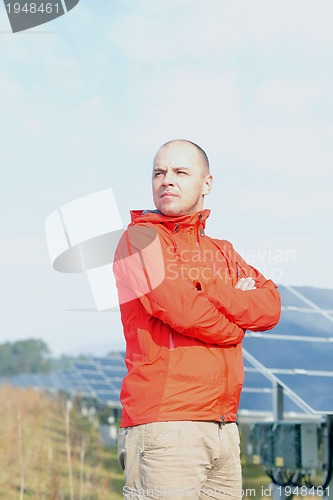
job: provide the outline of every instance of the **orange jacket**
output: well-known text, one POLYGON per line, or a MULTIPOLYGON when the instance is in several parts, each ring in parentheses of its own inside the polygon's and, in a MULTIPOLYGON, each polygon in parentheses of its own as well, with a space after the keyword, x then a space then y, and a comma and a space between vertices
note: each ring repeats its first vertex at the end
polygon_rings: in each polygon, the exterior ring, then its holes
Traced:
POLYGON ((126 344, 126 363, 128 372, 123 381, 121 395, 123 410, 121 427, 159 421, 180 420, 235 421, 244 375, 241 343, 246 329, 258 331, 272 329, 280 318, 280 297, 276 286, 271 280, 267 280, 236 253, 229 242, 210 238, 204 234, 205 222, 211 211, 205 210, 194 214, 170 217, 154 212, 131 211, 132 221, 119 243, 115 256, 114 267, 126 344), (239 278, 250 276, 255 279, 256 289, 245 291, 234 288, 239 278))

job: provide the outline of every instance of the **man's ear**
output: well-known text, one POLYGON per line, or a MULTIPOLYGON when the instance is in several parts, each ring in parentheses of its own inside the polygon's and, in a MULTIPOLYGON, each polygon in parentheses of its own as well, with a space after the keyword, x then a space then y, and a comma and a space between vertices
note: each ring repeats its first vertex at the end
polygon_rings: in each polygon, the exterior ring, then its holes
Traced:
POLYGON ((213 179, 211 175, 206 175, 204 179, 202 195, 208 195, 212 187, 212 183, 213 179))

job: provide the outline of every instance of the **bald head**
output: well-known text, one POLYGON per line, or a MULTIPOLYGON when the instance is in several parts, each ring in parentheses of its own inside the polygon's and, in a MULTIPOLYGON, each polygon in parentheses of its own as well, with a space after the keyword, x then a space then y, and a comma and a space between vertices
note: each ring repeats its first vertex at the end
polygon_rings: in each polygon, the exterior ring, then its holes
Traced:
POLYGON ((172 140, 162 145, 158 151, 154 159, 153 177, 152 182, 154 202, 157 209, 165 215, 169 215, 173 216, 193 213, 202 210, 204 198, 210 191, 212 182, 212 177, 209 172, 209 163, 206 153, 196 144, 186 140, 172 140))
POLYGON ((210 173, 210 169, 208 157, 206 153, 200 146, 193 142, 188 140, 182 139, 174 139, 176 140, 171 140, 163 144, 159 149, 156 155, 154 161, 154 165, 157 156, 162 149, 173 150, 177 150, 186 149, 195 151, 197 153, 199 162, 202 167, 203 171, 203 175, 206 175, 210 173))

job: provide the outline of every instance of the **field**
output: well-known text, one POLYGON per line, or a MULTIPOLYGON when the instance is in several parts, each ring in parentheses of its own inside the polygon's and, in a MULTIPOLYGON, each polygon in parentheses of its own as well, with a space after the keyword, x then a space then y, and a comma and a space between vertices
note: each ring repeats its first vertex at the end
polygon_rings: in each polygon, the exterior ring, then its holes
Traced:
MULTIPOLYGON (((73 407, 70 412, 64 399, 50 397, 38 391, 0 386, 0 499, 9 500, 45 500, 122 500, 123 476, 117 462, 115 449, 105 447, 101 444, 97 427, 73 407)), ((260 500, 269 498, 269 481, 260 467, 247 464, 243 453, 244 498, 260 500)))
POLYGON ((52 399, 39 392, 0 386, 0 498, 6 500, 16 499, 81 500, 119 500, 123 498, 120 493, 123 482, 123 477, 116 460, 115 450, 105 448, 101 445, 97 428, 75 410, 67 411, 65 401, 52 399))

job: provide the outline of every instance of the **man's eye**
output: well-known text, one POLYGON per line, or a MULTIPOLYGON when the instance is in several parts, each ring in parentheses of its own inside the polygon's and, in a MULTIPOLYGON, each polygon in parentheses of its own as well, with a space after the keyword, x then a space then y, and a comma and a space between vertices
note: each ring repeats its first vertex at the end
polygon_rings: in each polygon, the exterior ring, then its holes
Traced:
POLYGON ((187 174, 187 172, 183 171, 178 171, 178 174, 187 174))

